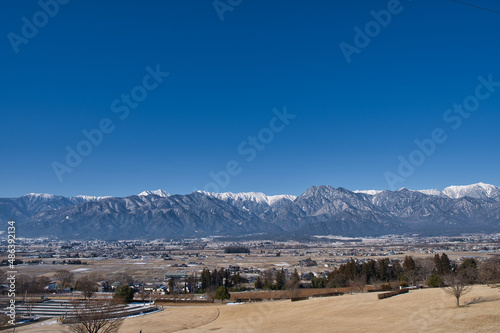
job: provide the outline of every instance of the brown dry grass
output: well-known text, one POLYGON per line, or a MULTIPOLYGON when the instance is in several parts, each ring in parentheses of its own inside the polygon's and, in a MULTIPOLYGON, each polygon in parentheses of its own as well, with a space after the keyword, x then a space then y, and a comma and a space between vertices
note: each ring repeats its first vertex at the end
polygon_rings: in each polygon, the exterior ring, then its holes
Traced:
MULTIPOLYGON (((500 289, 486 286, 475 286, 470 293, 464 296, 461 302, 464 306, 457 308, 454 299, 440 289, 413 290, 406 294, 378 301, 376 293, 369 293, 323 298, 313 298, 301 302, 280 301, 234 305, 216 304, 212 306, 178 307, 171 307, 150 315, 126 319, 119 333, 153 332, 285 332, 290 333, 314 330, 316 332, 399 332, 500 332, 500 289)), ((58 324, 48 326, 18 328, 17 332, 62 332, 62 327, 58 324)))

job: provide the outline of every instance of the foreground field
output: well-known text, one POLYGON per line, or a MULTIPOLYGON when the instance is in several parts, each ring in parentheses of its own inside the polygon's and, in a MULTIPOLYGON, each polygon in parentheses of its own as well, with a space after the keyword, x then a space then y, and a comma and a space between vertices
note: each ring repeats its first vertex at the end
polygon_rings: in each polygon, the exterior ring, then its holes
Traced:
MULTIPOLYGON (((409 293, 378 301, 376 294, 370 293, 311 299, 297 302, 281 301, 234 305, 215 305, 190 307, 166 307, 163 311, 148 315, 126 319, 119 332, 126 333, 172 332, 285 332, 289 333, 310 331, 321 332, 486 332, 500 332, 500 289, 486 286, 475 286, 469 294, 465 295, 461 301, 465 305, 457 309, 453 298, 440 289, 413 290, 409 293)), ((43 325, 39 324, 16 329, 16 332, 64 332, 64 327, 54 322, 43 325)))

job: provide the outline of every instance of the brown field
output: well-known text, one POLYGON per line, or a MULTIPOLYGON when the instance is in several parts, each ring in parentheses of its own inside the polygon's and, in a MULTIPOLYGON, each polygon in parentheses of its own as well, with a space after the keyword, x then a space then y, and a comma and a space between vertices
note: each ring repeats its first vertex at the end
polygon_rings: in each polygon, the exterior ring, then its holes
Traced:
MULTIPOLYGON (((500 289, 486 286, 475 286, 460 302, 465 305, 457 309, 453 298, 440 289, 432 289, 412 290, 408 293, 378 301, 376 293, 369 293, 320 298, 312 298, 304 301, 292 302, 288 300, 234 305, 219 304, 200 306, 165 307, 162 312, 126 319, 119 332, 126 333, 173 332, 287 332, 287 333, 312 331, 317 332, 452 332, 500 332, 500 289)), ((64 332, 64 327, 53 321, 17 328, 15 332, 64 332)))

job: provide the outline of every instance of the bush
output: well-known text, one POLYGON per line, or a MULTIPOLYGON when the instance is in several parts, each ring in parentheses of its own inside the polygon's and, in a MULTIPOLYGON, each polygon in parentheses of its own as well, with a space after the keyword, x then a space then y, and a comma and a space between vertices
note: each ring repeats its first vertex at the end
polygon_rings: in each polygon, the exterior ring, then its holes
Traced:
POLYGON ((392 287, 390 283, 384 283, 386 284, 382 284, 379 286, 379 290, 383 291, 387 291, 392 290, 392 287))
POLYGON ((434 274, 430 276, 427 282, 427 285, 432 288, 436 288, 444 286, 444 283, 440 276, 436 274, 434 274))
POLYGON ((242 246, 229 246, 224 249, 225 251, 225 253, 250 253, 250 249, 242 246))
POLYGON ((217 290, 214 297, 215 299, 219 299, 223 301, 230 298, 230 294, 227 288, 222 286, 217 289, 217 290))
POLYGON ((122 285, 117 288, 114 298, 120 298, 124 300, 124 302, 129 303, 133 300, 135 291, 128 285, 122 285))

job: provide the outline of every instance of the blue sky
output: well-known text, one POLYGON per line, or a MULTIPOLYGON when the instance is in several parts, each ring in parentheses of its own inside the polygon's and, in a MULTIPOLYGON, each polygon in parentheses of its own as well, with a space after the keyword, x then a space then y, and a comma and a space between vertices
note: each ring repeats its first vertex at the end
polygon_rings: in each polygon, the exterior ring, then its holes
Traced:
MULTIPOLYGON (((0 197, 16 197, 33 191, 71 196, 79 194, 124 196, 159 188, 181 195, 199 189, 237 192, 258 190, 268 194, 302 194, 309 186, 326 184, 351 189, 436 188, 482 181, 500 186, 498 126, 500 122, 500 87, 479 88, 484 97, 455 130, 456 121, 443 120, 448 109, 474 95, 481 77, 500 83, 500 45, 498 39, 500 14, 451 1, 400 1, 386 26, 376 23, 371 11, 387 10, 394 1, 233 1, 218 1, 219 14, 211 1, 73 1, 51 8, 54 17, 41 13, 39 2, 7 0, 0 11, 2 40, 0 124, 0 197), (442 128, 447 140, 435 144, 435 148, 408 174, 398 174, 399 155, 408 160, 417 147, 414 141, 429 139, 436 128, 442 128), (72 168, 66 162, 67 149, 87 148, 82 130, 96 130, 103 119, 114 131, 102 134, 102 140, 72 168), (365 33, 366 25, 373 28, 369 44, 350 55, 350 64, 340 48, 342 42, 355 47, 355 26, 365 33), (133 91, 142 98, 123 120, 111 105, 133 91), (147 77, 151 91, 142 87, 148 68, 170 73, 159 82, 147 77), (285 106, 290 119, 274 121, 274 132, 269 125, 285 106), (28 29, 24 18, 39 25, 36 35, 28 29), (259 149, 250 146, 249 136, 260 138, 267 144, 258 141, 259 149), (388 172, 399 177, 391 184, 387 179, 388 172), (225 174, 229 162, 232 174, 225 174), (219 175, 218 184, 210 175, 219 175)), ((472 1, 468 2, 500 12, 500 1, 472 1)))

